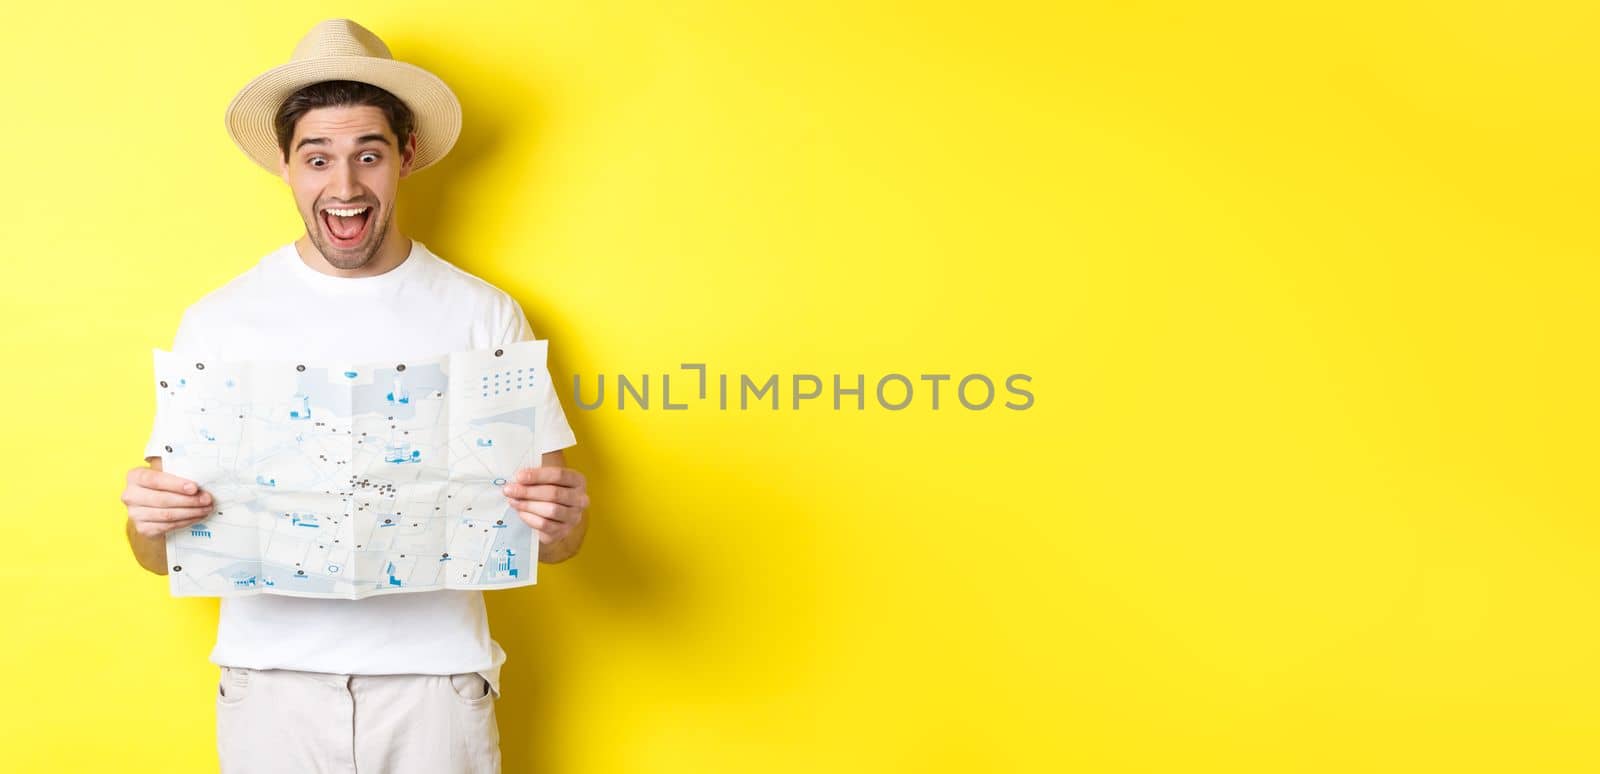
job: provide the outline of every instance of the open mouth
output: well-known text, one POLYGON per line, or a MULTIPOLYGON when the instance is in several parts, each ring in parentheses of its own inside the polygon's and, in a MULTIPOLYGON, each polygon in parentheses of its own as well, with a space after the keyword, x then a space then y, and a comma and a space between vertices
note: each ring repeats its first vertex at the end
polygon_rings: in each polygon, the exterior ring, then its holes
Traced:
POLYGON ((372 206, 362 206, 344 208, 332 207, 320 209, 319 214, 325 232, 333 246, 343 249, 352 248, 360 244, 366 236, 373 211, 372 206))

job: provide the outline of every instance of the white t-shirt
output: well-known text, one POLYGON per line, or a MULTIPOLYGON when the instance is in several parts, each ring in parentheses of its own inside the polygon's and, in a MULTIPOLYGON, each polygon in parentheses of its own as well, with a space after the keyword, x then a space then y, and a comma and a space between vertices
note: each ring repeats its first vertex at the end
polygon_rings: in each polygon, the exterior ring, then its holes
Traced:
MULTIPOLYGON (((171 351, 217 360, 286 359, 338 362, 402 361, 532 339, 534 335, 519 304, 505 292, 438 257, 414 239, 411 251, 399 267, 373 277, 341 278, 319 272, 303 262, 292 242, 269 253, 255 266, 195 302, 184 312, 171 351)), ((209 661, 219 665, 262 669, 277 668, 348 674, 482 674, 498 696, 500 667, 507 655, 490 634, 481 590, 438 590, 349 600, 293 597, 265 594, 222 598, 217 640, 209 661)), ((576 441, 552 386, 544 397, 535 438, 536 454, 572 446, 576 441)), ((145 457, 162 456, 153 431, 145 457)))

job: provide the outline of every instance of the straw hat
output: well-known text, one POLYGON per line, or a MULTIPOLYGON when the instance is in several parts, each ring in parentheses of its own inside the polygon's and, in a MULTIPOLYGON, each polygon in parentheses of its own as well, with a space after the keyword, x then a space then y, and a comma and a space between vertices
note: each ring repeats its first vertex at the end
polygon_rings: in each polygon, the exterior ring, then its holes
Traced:
POLYGON ((373 33, 350 19, 336 19, 319 22, 297 45, 288 63, 272 68, 249 82, 234 98, 226 110, 226 126, 235 143, 259 165, 276 175, 282 158, 273 124, 278 109, 291 94, 308 85, 327 80, 349 80, 367 83, 382 88, 402 100, 414 112, 417 141, 413 171, 427 167, 447 154, 457 140, 461 125, 461 109, 457 97, 441 79, 419 67, 393 59, 388 47, 373 33))

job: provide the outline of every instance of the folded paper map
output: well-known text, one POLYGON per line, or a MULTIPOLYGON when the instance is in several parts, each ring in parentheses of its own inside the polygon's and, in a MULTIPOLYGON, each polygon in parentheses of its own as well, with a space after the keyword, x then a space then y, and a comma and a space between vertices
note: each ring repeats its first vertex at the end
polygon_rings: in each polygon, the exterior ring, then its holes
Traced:
POLYGON ((534 584, 537 563, 534 533, 509 506, 501 488, 521 468, 540 464, 534 449, 536 410, 546 387, 547 341, 535 340, 405 362, 347 364, 246 361, 196 361, 191 355, 154 351, 158 402, 156 429, 162 445, 163 470, 194 481, 214 496, 214 510, 204 521, 167 533, 170 592, 176 596, 226 596, 258 593, 355 599, 381 594, 444 589, 498 589, 534 584))

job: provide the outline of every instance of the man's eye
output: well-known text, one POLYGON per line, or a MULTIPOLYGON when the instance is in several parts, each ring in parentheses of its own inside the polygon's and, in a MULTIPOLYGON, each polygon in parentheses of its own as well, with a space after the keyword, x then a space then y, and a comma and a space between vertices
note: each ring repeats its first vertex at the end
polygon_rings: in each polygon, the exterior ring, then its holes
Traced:
POLYGON ((366 159, 371 159, 374 164, 377 158, 377 154, 373 153, 365 153, 367 154, 362 154, 361 158, 365 160, 366 159))
POLYGON ((314 157, 307 162, 312 166, 319 167, 326 163, 324 159, 320 157, 314 157))

